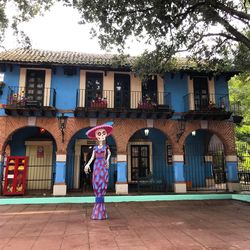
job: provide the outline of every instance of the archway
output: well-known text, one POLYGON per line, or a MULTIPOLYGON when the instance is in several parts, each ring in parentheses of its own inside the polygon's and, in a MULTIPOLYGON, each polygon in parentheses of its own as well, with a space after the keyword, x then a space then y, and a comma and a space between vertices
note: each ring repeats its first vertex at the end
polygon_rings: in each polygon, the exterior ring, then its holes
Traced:
POLYGON ((54 137, 48 131, 43 128, 37 127, 24 127, 16 130, 11 134, 8 137, 4 144, 3 151, 3 164, 2 179, 4 179, 8 156, 14 157, 19 156, 27 156, 28 158, 27 170, 26 179, 26 189, 30 193, 51 192, 54 180, 56 156, 56 152, 57 146, 54 137))
POLYGON ((184 161, 185 177, 187 184, 187 190, 192 190, 196 191, 203 190, 225 190, 226 188, 225 156, 225 152, 223 143, 217 135, 208 130, 199 129, 195 131, 188 135, 185 141, 184 148, 184 161))
POLYGON ((135 191, 133 190, 139 186, 146 184, 143 191, 172 191, 173 177, 172 154, 172 146, 169 142, 168 138, 163 132, 158 129, 154 128, 144 128, 137 131, 133 134, 129 140, 128 145, 128 175, 129 191, 135 191))
MULTIPOLYGON (((70 140, 67 149, 66 172, 66 182, 68 190, 74 191, 82 191, 86 192, 92 190, 92 186, 91 181, 92 174, 86 175, 84 172, 84 167, 90 158, 92 154, 92 150, 94 145, 96 144, 95 140, 91 140, 87 138, 86 133, 90 127, 84 128, 75 133, 70 140)), ((116 157, 117 153, 115 140, 112 136, 108 136, 106 142, 109 146, 111 151, 110 165, 109 172, 109 180, 108 189, 113 191, 115 189, 116 167, 116 157)), ((91 167, 93 168, 93 163, 91 167)))

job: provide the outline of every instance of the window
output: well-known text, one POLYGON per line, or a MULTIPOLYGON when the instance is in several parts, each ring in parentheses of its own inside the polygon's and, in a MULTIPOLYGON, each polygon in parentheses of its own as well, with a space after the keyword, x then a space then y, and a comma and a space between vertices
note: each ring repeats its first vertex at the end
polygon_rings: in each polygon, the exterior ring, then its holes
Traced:
POLYGON ((151 79, 144 80, 142 83, 142 97, 143 101, 157 104, 157 79, 156 75, 154 78, 153 75, 151 79))
POLYGON ((86 107, 90 107, 92 102, 95 101, 97 101, 103 98, 102 94, 103 86, 103 74, 101 73, 97 73, 87 72, 86 75, 86 94, 85 105, 86 107))
POLYGON ((42 106, 44 97, 45 77, 45 70, 27 70, 26 79, 26 100, 29 101, 37 102, 40 106, 42 106))
POLYGON ((126 74, 115 74, 114 77, 115 96, 115 107, 118 108, 130 108, 130 75, 126 74))

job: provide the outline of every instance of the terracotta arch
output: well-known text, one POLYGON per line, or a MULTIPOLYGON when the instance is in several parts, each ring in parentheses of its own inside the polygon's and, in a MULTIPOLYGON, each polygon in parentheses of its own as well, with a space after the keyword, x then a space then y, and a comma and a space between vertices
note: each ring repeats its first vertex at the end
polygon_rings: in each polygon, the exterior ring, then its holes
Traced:
MULTIPOLYGON (((28 128, 30 127, 43 128, 45 127, 33 126, 29 126, 25 125, 27 126, 20 126, 9 131, 7 132, 11 132, 9 134, 5 135, 5 138, 4 138, 2 146, 1 151, 4 152, 7 145, 10 137, 17 132, 22 129, 28 128)), ((54 140, 56 148, 57 150, 57 145, 54 135, 46 128, 45 128, 52 137, 54 140)))
MULTIPOLYGON (((228 155, 235 155, 236 153, 234 137, 234 124, 229 122, 225 122, 219 121, 221 122, 212 121, 214 122, 209 123, 208 128, 204 129, 218 136, 219 140, 220 139, 224 146, 225 154, 228 155)), ((190 134, 191 132, 195 130, 202 129, 199 124, 198 122, 196 123, 188 124, 186 127, 185 132, 182 136, 179 142, 179 145, 182 149, 186 139, 190 134)))

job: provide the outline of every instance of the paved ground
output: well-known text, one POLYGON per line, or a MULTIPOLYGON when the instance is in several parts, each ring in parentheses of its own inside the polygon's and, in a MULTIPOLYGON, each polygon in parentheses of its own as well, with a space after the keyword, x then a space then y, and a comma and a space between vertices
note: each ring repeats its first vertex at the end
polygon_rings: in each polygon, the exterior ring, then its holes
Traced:
POLYGON ((52 249, 110 249, 139 249, 250 249, 250 204, 236 201, 174 201, 172 202, 117 203, 107 204, 107 208, 109 213, 110 218, 105 221, 91 221, 89 218, 92 208, 92 204, 33 205, 10 205, 0 206, 0 249, 13 249, 18 250, 39 249, 43 250, 52 249))

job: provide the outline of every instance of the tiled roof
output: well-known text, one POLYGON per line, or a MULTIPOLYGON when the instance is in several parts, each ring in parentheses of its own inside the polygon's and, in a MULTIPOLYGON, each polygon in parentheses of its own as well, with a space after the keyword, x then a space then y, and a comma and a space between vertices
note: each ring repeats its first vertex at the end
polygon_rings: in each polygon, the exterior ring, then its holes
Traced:
MULTIPOLYGON (((65 51, 51 51, 32 49, 15 49, 1 52, 0 53, 0 62, 7 62, 12 63, 10 62, 21 63, 41 63, 52 64, 73 65, 80 65, 103 66, 111 66, 115 55, 107 54, 91 54, 75 52, 65 51)), ((119 66, 127 66, 126 64, 119 66)))

